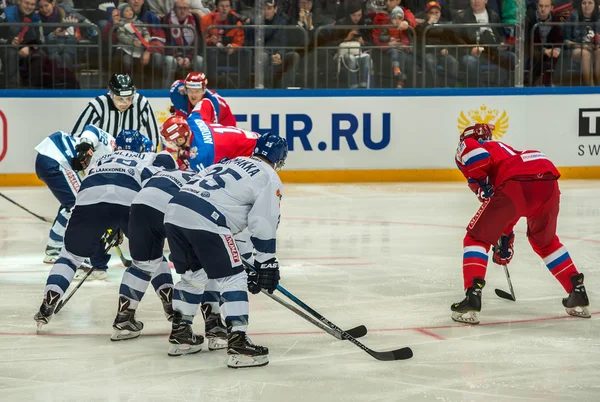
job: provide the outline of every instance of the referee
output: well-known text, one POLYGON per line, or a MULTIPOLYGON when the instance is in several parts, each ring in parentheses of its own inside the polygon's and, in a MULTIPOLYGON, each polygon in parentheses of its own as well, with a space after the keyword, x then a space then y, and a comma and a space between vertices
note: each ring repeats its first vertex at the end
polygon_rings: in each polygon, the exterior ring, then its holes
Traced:
POLYGON ((86 125, 92 124, 111 134, 115 139, 122 130, 137 130, 148 137, 152 142, 155 151, 160 143, 159 131, 153 110, 147 98, 137 93, 131 77, 127 74, 112 74, 109 83, 109 93, 97 97, 89 102, 87 106, 80 115, 71 132, 72 135, 83 132, 86 125))

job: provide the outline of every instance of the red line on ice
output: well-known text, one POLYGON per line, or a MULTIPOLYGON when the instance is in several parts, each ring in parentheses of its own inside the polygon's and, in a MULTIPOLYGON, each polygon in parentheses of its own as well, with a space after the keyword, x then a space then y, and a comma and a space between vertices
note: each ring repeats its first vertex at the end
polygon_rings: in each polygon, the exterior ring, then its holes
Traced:
MULTIPOLYGON (((563 316, 546 317, 507 321, 502 321, 482 323, 476 326, 465 324, 446 325, 436 326, 411 327, 407 328, 391 328, 369 329, 368 332, 387 332, 416 331, 428 335, 440 340, 446 339, 429 331, 436 329, 465 328, 473 328, 479 326, 488 326, 507 325, 523 323, 529 323, 567 319, 579 319, 576 317, 565 315, 563 316)), ((18 333, 0 332, 0 336, 41 336, 64 337, 75 337, 80 336, 84 337, 93 336, 104 336, 109 337, 111 333, 89 333, 85 334, 61 333, 49 333, 43 332, 39 334, 34 333, 35 329, 32 329, 32 332, 22 333, 18 333)), ((283 336, 288 335, 314 335, 325 334, 321 331, 269 331, 267 332, 252 332, 248 335, 255 336, 260 336, 265 335, 270 336, 279 335, 283 336)), ((145 333, 142 335, 146 337, 153 336, 169 336, 168 332, 163 333, 145 333)), ((591 315, 600 315, 600 311, 591 313, 591 315)), ((32 327, 35 325, 32 321, 32 327)))

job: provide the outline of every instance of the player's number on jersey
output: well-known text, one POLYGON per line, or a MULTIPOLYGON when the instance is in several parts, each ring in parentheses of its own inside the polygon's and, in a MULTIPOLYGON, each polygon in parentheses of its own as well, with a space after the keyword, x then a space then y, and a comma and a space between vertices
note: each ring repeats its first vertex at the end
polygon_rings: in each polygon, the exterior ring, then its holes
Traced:
POLYGON ((254 139, 258 138, 258 134, 254 133, 254 132, 238 129, 239 128, 220 126, 213 126, 212 128, 214 132, 221 134, 229 133, 236 134, 242 134, 246 136, 247 138, 254 139))
POLYGON ((217 166, 199 183, 199 186, 207 190, 213 190, 223 188, 225 187, 225 181, 222 176, 228 175, 232 176, 236 181, 240 180, 242 178, 241 175, 234 170, 230 168, 224 169, 223 167, 217 166))
POLYGON ((137 161, 129 159, 117 158, 106 158, 108 159, 98 161, 97 165, 100 166, 104 164, 111 163, 115 163, 123 165, 130 167, 134 167, 138 165, 137 161))

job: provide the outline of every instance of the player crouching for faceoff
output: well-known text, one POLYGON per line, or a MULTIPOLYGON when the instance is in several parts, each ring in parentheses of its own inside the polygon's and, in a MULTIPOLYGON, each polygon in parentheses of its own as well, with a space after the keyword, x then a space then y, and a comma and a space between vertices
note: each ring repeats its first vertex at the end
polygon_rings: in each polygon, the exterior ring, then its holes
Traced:
POLYGON ((170 90, 170 98, 172 103, 171 112, 174 115, 186 118, 193 113, 198 113, 201 119, 207 123, 217 123, 226 126, 236 126, 236 120, 226 100, 215 92, 207 88, 208 80, 203 72, 190 72, 184 80, 178 80, 173 83, 170 90))
POLYGON ((483 203, 467 227, 467 233, 464 239, 463 270, 466 299, 451 306, 453 321, 471 324, 478 324, 482 304, 481 300, 488 260, 487 254, 491 245, 495 243, 493 259, 496 264, 507 265, 514 255, 514 237, 513 228, 521 217, 527 218, 527 235, 534 252, 540 256, 549 270, 569 295, 561 301, 568 314, 579 317, 590 318, 587 307, 589 302, 584 283, 584 275, 578 272, 569 254, 556 234, 560 195, 558 181, 560 174, 552 162, 541 152, 532 150, 518 151, 508 145, 498 141, 493 141, 490 127, 486 124, 476 124, 466 128, 461 136, 456 155, 457 166, 468 180, 469 186, 483 203))
POLYGON ((76 137, 61 131, 55 132, 43 140, 35 149, 38 153, 35 163, 35 168, 38 178, 44 182, 60 204, 60 209, 50 231, 45 252, 44 263, 53 264, 57 259, 63 244, 63 239, 67 223, 71 214, 71 210, 75 204, 75 198, 86 170, 90 163, 97 161, 100 157, 113 152, 116 146, 114 137, 92 125, 87 125, 81 134, 76 137), (87 161, 87 165, 83 167, 79 161, 79 157, 87 161), (72 160, 76 161, 75 166, 70 165, 72 160))
POLYGON ((69 286, 77 269, 85 259, 92 256, 99 247, 103 249, 102 238, 108 228, 120 230, 127 236, 130 206, 135 196, 141 189, 143 182, 159 171, 175 168, 175 161, 169 153, 137 153, 143 149, 143 143, 120 144, 117 140, 117 148, 124 147, 132 151, 119 150, 111 154, 101 157, 88 173, 82 182, 76 197, 76 202, 64 236, 64 245, 49 274, 46 284, 44 298, 39 311, 33 316, 39 329, 50 321, 58 302, 69 286))
MULTIPOLYGON (((163 251, 165 238, 164 215, 168 203, 184 184, 194 177, 194 171, 167 171, 159 173, 148 180, 132 202, 129 225, 129 245, 133 263, 124 274, 120 289, 119 308, 113 324, 114 331, 111 340, 116 341, 137 338, 143 329, 143 323, 135 320, 135 312, 139 303, 143 297, 150 281, 161 298, 167 319, 171 321, 173 312, 171 307, 172 291, 172 278, 163 251)), ((205 335, 208 340, 208 350, 218 350, 227 347, 227 333, 220 314, 220 288, 216 280, 210 280, 206 286, 202 298, 202 310, 205 320, 205 335)), ((244 132, 236 127, 220 136, 227 141, 210 141, 199 143, 193 141, 198 155, 218 154, 220 158, 232 159, 239 156, 250 156, 256 144, 257 134, 244 132)), ((164 138, 164 143, 173 147, 184 147, 193 136, 192 129, 182 117, 172 116, 161 126, 161 134, 164 138)), ((252 254, 252 247, 243 247, 251 242, 246 230, 234 239, 243 243, 239 249, 244 257, 250 259, 252 254)), ((203 132, 202 138, 213 136, 212 125, 203 123, 191 122, 192 126, 203 132)), ((203 158, 201 164, 212 165, 215 160, 203 158)), ((199 297, 191 295, 193 302, 197 301, 199 297)), ((218 125, 214 126, 219 129, 224 127, 218 125)))
POLYGON ((280 217, 280 201, 282 193, 282 184, 276 172, 283 166, 288 152, 286 140, 273 134, 266 134, 258 138, 253 157, 239 157, 216 164, 200 172, 196 178, 182 188, 168 204, 165 215, 165 227, 176 271, 182 278, 176 283, 173 301, 174 317, 169 342, 171 346, 168 355, 181 355, 199 352, 204 341, 202 336, 195 335, 192 330, 192 321, 197 312, 205 286, 209 279, 215 279, 221 288, 222 312, 227 326, 228 348, 228 366, 234 368, 268 365, 268 348, 252 344, 246 333, 248 324, 249 310, 247 291, 257 293, 264 289, 272 293, 279 282, 279 264, 276 258, 276 233, 280 217), (251 240, 256 251, 255 266, 257 273, 249 276, 245 273, 240 254, 232 235, 247 227, 251 235, 251 240))

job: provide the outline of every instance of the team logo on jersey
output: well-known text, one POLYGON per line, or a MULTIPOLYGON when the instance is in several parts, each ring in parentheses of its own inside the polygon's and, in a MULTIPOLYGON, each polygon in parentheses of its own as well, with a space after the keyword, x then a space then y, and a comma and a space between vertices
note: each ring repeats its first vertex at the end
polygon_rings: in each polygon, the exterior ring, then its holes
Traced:
POLYGON ((457 127, 459 134, 462 134, 467 126, 478 123, 481 124, 488 124, 492 130, 493 139, 498 140, 506 134, 509 126, 509 118, 506 110, 493 109, 489 108, 485 105, 481 105, 478 109, 471 109, 466 112, 461 111, 457 121, 457 127))
POLYGON ((128 169, 127 170, 128 174, 132 175, 130 176, 135 176, 136 171, 134 170, 136 169, 130 168, 128 169))
POLYGON ((210 193, 208 191, 204 191, 199 195, 202 197, 206 198, 210 198, 210 193))

